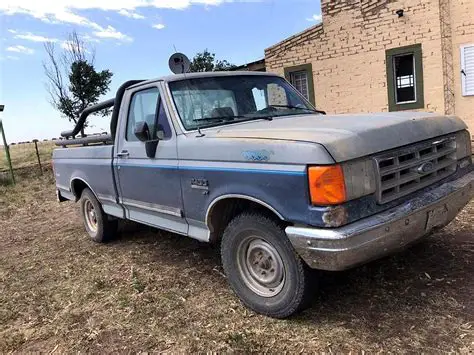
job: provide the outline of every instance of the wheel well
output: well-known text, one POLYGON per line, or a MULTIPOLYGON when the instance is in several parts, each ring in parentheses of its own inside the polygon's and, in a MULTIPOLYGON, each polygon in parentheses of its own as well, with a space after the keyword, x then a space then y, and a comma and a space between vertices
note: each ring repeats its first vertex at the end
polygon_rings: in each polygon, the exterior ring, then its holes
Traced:
POLYGON ((283 221, 282 217, 277 214, 277 212, 262 204, 245 198, 229 198, 231 197, 220 200, 213 205, 208 213, 207 220, 206 222, 210 231, 210 242, 217 242, 221 237, 226 227, 233 218, 245 211, 257 212, 267 216, 279 222, 283 221))
POLYGON ((76 197, 76 201, 80 199, 81 196, 84 189, 90 187, 82 180, 78 179, 74 179, 71 184, 72 191, 75 197, 76 197))

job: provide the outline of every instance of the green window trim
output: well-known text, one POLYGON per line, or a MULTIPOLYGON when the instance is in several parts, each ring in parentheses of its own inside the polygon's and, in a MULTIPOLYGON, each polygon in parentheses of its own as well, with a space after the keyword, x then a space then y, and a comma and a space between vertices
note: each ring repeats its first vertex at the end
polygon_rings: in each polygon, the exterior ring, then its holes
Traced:
POLYGON ((421 44, 412 45, 386 50, 387 89, 388 95, 388 104, 390 112, 394 111, 411 110, 424 108, 424 96, 423 73, 422 52, 422 48, 421 44), (404 55, 402 54, 414 54, 415 68, 416 102, 396 104, 395 81, 395 74, 393 64, 393 60, 394 56, 404 55))
POLYGON ((313 64, 309 63, 307 64, 303 64, 301 65, 284 68, 284 75, 287 80, 287 81, 291 82, 291 74, 296 72, 305 71, 307 72, 308 94, 309 100, 312 105, 315 106, 315 96, 312 65, 313 64))

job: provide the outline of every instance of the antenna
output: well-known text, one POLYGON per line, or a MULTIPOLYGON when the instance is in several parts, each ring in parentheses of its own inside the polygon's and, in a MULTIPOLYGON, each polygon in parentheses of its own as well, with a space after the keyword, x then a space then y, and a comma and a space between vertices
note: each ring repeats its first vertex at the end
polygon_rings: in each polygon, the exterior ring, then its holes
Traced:
POLYGON ((190 61, 187 57, 187 56, 181 53, 175 53, 170 57, 169 62, 169 67, 171 71, 175 74, 184 74, 190 71, 190 61))

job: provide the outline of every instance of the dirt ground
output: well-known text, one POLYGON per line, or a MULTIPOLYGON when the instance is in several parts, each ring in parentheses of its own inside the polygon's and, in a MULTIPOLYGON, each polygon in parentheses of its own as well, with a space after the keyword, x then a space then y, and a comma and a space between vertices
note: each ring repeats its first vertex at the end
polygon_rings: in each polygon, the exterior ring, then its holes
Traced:
POLYGON ((17 186, 0 186, 0 352, 119 352, 155 351, 178 352, 199 352, 212 351, 239 352, 301 353, 323 351, 328 353, 354 351, 407 353, 474 352, 474 203, 470 204, 449 227, 408 250, 344 273, 321 273, 318 293, 311 309, 289 320, 276 320, 257 315, 243 307, 227 286, 220 264, 218 249, 180 236, 130 224, 122 226, 118 240, 105 245, 93 244, 85 234, 76 206, 71 203, 56 203, 52 177, 50 173, 41 178, 25 174, 17 186))

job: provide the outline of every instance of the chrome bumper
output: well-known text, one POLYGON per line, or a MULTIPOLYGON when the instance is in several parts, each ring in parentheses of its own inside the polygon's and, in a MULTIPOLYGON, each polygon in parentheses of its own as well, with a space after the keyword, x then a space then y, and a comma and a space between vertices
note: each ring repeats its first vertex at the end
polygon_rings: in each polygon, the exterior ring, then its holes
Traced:
POLYGON ((462 177, 444 184, 399 206, 340 228, 331 229, 300 227, 287 227, 285 231, 297 252, 310 267, 316 269, 337 271, 347 269, 394 252, 432 232, 449 224, 474 195, 474 170, 462 177))

